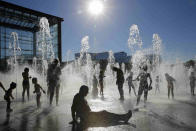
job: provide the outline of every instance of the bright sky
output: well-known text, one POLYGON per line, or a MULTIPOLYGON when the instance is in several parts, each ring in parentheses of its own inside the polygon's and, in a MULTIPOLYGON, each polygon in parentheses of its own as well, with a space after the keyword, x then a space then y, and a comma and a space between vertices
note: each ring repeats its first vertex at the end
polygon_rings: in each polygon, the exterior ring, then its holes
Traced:
POLYGON ((138 25, 143 43, 143 48, 148 48, 152 46, 152 37, 153 33, 158 33, 161 38, 163 42, 163 52, 164 58, 169 60, 179 58, 183 60, 187 60, 196 57, 196 0, 104 0, 104 12, 96 18, 88 12, 88 5, 90 0, 5 0, 5 1, 13 3, 29 8, 43 12, 61 17, 65 20, 62 24, 62 51, 63 60, 67 59, 66 58, 66 51, 71 50, 72 54, 70 59, 74 59, 74 53, 80 52, 80 46, 81 40, 84 36, 88 35, 90 40, 90 51, 99 52, 105 51, 112 50, 113 52, 124 51, 130 54, 130 50, 128 48, 127 42, 129 35, 129 29, 132 24, 138 25))

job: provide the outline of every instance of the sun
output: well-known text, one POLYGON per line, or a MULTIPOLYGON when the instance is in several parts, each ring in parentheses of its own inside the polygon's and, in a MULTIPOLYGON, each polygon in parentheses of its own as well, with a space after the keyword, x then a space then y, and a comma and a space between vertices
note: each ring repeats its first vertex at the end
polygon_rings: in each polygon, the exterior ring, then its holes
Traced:
POLYGON ((103 12, 103 7, 104 9, 103 2, 100 0, 91 0, 90 4, 89 2, 88 10, 91 14, 96 16, 102 14, 103 12))

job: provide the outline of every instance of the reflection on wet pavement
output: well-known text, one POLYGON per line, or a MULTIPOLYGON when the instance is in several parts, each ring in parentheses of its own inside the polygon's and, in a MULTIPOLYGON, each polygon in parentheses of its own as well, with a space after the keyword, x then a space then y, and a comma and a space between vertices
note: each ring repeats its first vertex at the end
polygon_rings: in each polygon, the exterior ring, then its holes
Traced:
MULTIPOLYGON (((195 99, 187 96, 184 100, 182 97, 176 97, 176 100, 168 100, 166 96, 150 96, 147 103, 147 107, 143 108, 143 100, 138 108, 138 109, 134 110, 136 99, 134 96, 130 96, 127 94, 124 101, 118 100, 118 94, 114 92, 111 94, 105 93, 104 97, 100 97, 93 99, 89 95, 87 98, 90 106, 93 111, 107 110, 107 111, 119 114, 126 113, 129 109, 133 110, 133 115, 129 122, 130 123, 109 123, 89 124, 85 130, 88 131, 151 131, 176 131, 184 131, 186 130, 191 131, 196 130, 196 125, 194 124, 196 119, 196 104, 195 99)), ((67 124, 71 121, 71 111, 70 109, 74 93, 70 93, 69 96, 64 94, 61 96, 60 106, 54 106, 50 107, 45 99, 41 100, 43 104, 41 109, 36 109, 36 104, 34 100, 22 104, 19 102, 13 105, 15 111, 9 114, 11 115, 6 115, 5 110, 5 103, 1 102, 0 109, 0 131, 10 131, 14 130, 19 131, 73 131, 72 125, 67 124)), ((74 128, 77 129, 82 129, 80 128, 74 128)))

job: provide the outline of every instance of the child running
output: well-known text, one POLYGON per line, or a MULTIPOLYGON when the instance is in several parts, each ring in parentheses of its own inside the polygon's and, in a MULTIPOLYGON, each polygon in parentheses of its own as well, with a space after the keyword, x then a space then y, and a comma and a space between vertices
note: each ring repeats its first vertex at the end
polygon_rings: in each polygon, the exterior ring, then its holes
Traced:
POLYGON ((41 96, 41 93, 40 88, 42 90, 45 95, 45 92, 42 88, 37 82, 37 78, 34 77, 32 80, 32 82, 34 85, 35 90, 34 91, 33 93, 36 93, 36 97, 37 107, 40 108, 41 106, 40 100, 41 96))

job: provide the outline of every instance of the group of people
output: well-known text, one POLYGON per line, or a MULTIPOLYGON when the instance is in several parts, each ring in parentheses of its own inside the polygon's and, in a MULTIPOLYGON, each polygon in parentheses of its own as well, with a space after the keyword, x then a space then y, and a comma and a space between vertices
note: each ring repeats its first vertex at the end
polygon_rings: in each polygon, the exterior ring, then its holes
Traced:
MULTIPOLYGON (((117 114, 111 113, 107 111, 93 112, 89 106, 85 98, 88 94, 89 90, 88 86, 84 85, 80 87, 79 93, 74 96, 73 101, 71 108, 73 121, 69 124, 77 123, 77 119, 80 118, 80 121, 85 123, 89 121, 99 121, 103 120, 115 122, 121 121, 126 122, 130 119, 132 115, 132 111, 130 110, 125 114, 117 114)), ((144 103, 146 103, 148 95, 148 91, 152 90, 152 79, 150 73, 147 72, 148 69, 147 66, 143 66, 138 76, 133 80, 133 72, 130 72, 126 80, 128 81, 129 93, 133 90, 136 97, 137 97, 137 101, 136 105, 139 105, 142 94, 144 93, 144 103), (134 87, 133 81, 139 81, 138 93, 136 95, 135 85, 134 87)), ((53 59, 55 60, 48 66, 47 75, 47 82, 48 88, 47 93, 49 97, 50 105, 52 105, 53 97, 56 92, 56 105, 58 105, 60 85, 60 81, 61 69, 57 59, 53 59)), ((34 91, 32 92, 36 94, 36 100, 38 109, 41 105, 40 100, 41 96, 41 92, 46 93, 44 89, 38 83, 38 79, 35 77, 32 78, 29 74, 29 68, 25 68, 22 74, 23 80, 22 84, 23 88, 22 95, 22 100, 25 101, 25 92, 27 92, 27 97, 29 101, 30 81, 31 77, 34 85, 34 91)), ((124 96, 123 85, 125 81, 124 75, 123 71, 119 68, 113 66, 112 69, 116 74, 116 85, 117 85, 120 97, 120 100, 124 100, 124 96)), ((5 92, 4 98, 7 102, 7 106, 6 111, 8 112, 12 112, 11 105, 11 99, 14 99, 12 92, 16 87, 18 85, 13 81, 7 91, 0 81, 0 86, 5 92)), ((100 91, 100 95, 104 95, 103 89, 104 87, 104 70, 101 70, 99 76, 99 81, 94 74, 93 79, 93 84, 92 95, 98 95, 98 91, 97 87, 99 82, 100 91)), ((175 79, 167 73, 165 73, 165 77, 167 82, 168 92, 168 98, 170 98, 170 92, 174 99, 174 85, 175 79)), ((195 77, 194 72, 192 72, 189 78, 190 80, 191 94, 194 95, 195 82, 196 78, 195 77)), ((160 82, 159 76, 156 76, 155 83, 155 94, 157 90, 160 92, 159 86, 160 82)))
MULTIPOLYGON (((126 79, 126 81, 128 81, 129 92, 130 94, 132 89, 134 93, 137 98, 137 104, 135 105, 138 105, 140 101, 140 99, 143 93, 144 93, 144 102, 145 104, 147 99, 148 93, 148 91, 152 89, 152 79, 150 73, 147 72, 148 69, 147 66, 144 66, 139 69, 141 70, 139 74, 136 78, 137 79, 133 79, 133 72, 131 71, 126 79), (136 95, 136 91, 133 81, 139 81, 139 85, 138 92, 136 95)), ((118 86, 118 90, 120 95, 120 100, 124 100, 124 96, 123 85, 125 81, 124 75, 122 70, 121 69, 116 67, 112 67, 112 69, 115 73, 116 71, 116 85, 118 86)), ((168 94, 168 98, 170 98, 170 93, 173 99, 174 97, 174 84, 176 81, 172 76, 167 73, 165 73, 165 78, 167 82, 168 94)), ((104 71, 105 70, 101 70, 99 75, 99 79, 100 95, 103 95, 104 81, 104 76, 105 78, 104 71)), ((195 77, 194 72, 191 72, 191 74, 189 78, 190 82, 191 92, 192 95, 194 95, 194 91, 196 78, 195 77)), ((98 88, 97 89, 98 83, 98 81, 95 75, 93 77, 93 87, 92 94, 95 96, 97 96, 98 88)), ((158 74, 155 78, 155 95, 157 91, 160 93, 160 84, 161 80, 158 74)))
MULTIPOLYGON (((142 71, 135 80, 133 80, 133 72, 130 72, 129 76, 127 77, 126 81, 128 81, 129 91, 130 94, 132 88, 136 97, 137 96, 137 104, 139 104, 140 98, 144 91, 144 96, 145 100, 147 100, 147 96, 148 92, 149 91, 151 87, 152 81, 151 77, 149 73, 147 73, 147 66, 144 66, 142 69, 142 71), (136 81, 136 80, 140 81, 139 89, 138 92, 138 96, 137 94, 136 96, 136 91, 134 86, 133 81, 136 81), (150 81, 149 85, 148 83, 148 78, 150 81)), ((117 85, 120 97, 119 99, 122 100, 124 100, 124 94, 123 85, 125 81, 124 75, 123 71, 119 68, 116 67, 112 67, 112 69, 115 73, 116 71, 116 85, 117 85)), ((100 95, 103 95, 104 81, 104 72, 105 71, 101 70, 99 75, 99 79, 100 95)), ((93 79, 93 91, 92 89, 93 95, 96 95, 97 90, 98 82, 96 79, 96 76, 94 76, 93 79)))
MULTIPOLYGON (((84 85, 80 87, 79 93, 77 93, 74 97, 73 102, 71 108, 73 121, 70 122, 70 124, 78 123, 77 119, 80 118, 80 123, 99 122, 103 121, 106 122, 120 122, 118 121, 128 122, 132 115, 132 111, 130 110, 125 114, 117 114, 111 113, 105 110, 97 112, 93 112, 90 108, 87 101, 86 102, 85 96, 87 96, 89 89, 87 86, 84 85)), ((150 73, 147 72, 147 66, 142 66, 141 71, 138 76, 134 80, 133 77, 133 72, 130 72, 129 76, 127 78, 129 89, 129 93, 131 93, 131 89, 133 89, 134 93, 137 97, 137 101, 136 105, 140 104, 140 99, 144 91, 144 103, 146 103, 147 99, 148 93, 152 88, 152 79, 150 73), (138 94, 136 95, 135 87, 134 86, 133 81, 137 81, 135 80, 139 81, 139 85, 138 94)), ((116 85, 118 86, 118 90, 120 95, 120 100, 124 100, 124 94, 123 87, 124 81, 125 81, 123 72, 120 68, 114 67, 111 69, 117 73, 116 77, 116 85)), ((165 73, 165 77, 167 82, 168 94, 168 98, 170 98, 170 92, 172 96, 173 99, 174 97, 174 82, 176 82, 176 80, 171 76, 167 73, 165 73)), ((103 95, 103 85, 104 71, 100 71, 99 77, 100 95, 103 95)), ((193 71, 189 79, 190 79, 191 94, 194 95, 195 81, 196 80, 193 71)), ((98 84, 98 79, 97 81, 95 74, 93 77, 93 86, 92 93, 93 95, 98 94, 98 89, 96 88, 98 84)), ((157 90, 160 92, 159 85, 161 80, 160 80, 159 76, 156 76, 155 81, 155 94, 157 90)))
POLYGON ((79 93, 78 93, 74 96, 73 101, 71 108, 72 118, 73 120, 69 123, 72 124, 79 124, 83 126, 84 128, 89 125, 85 125, 89 123, 97 123, 101 122, 105 124, 108 123, 124 122, 127 123, 129 119, 130 119, 132 115, 132 111, 130 110, 125 114, 117 114, 109 112, 105 110, 97 112, 92 111, 89 105, 88 104, 87 100, 85 98, 87 95, 89 91, 89 90, 88 86, 84 85, 83 84, 80 88, 79 93))
MULTIPOLYGON (((51 64, 49 64, 47 72, 47 82, 48 88, 47 93, 49 98, 50 104, 51 106, 52 104, 53 98, 56 91, 56 105, 58 105, 59 96, 60 80, 61 71, 58 60, 56 59, 55 58, 51 64)), ((24 68, 24 72, 22 72, 23 81, 22 82, 23 91, 22 92, 22 101, 25 102, 25 94, 27 91, 27 98, 29 101, 30 97, 30 79, 32 78, 32 82, 34 85, 34 89, 33 93, 37 94, 36 95, 36 99, 37 107, 40 108, 41 106, 41 101, 40 103, 41 95, 41 90, 45 95, 46 93, 46 91, 42 88, 38 82, 38 79, 35 77, 33 77, 33 79, 29 74, 29 68, 25 67, 27 68, 24 68)), ((18 85, 14 82, 11 82, 10 86, 8 90, 7 91, 1 82, 0 81, 0 86, 4 91, 5 92, 4 99, 7 103, 6 111, 8 112, 8 113, 13 111, 11 108, 11 99, 15 99, 14 98, 12 94, 12 92, 17 86, 18 85)))

